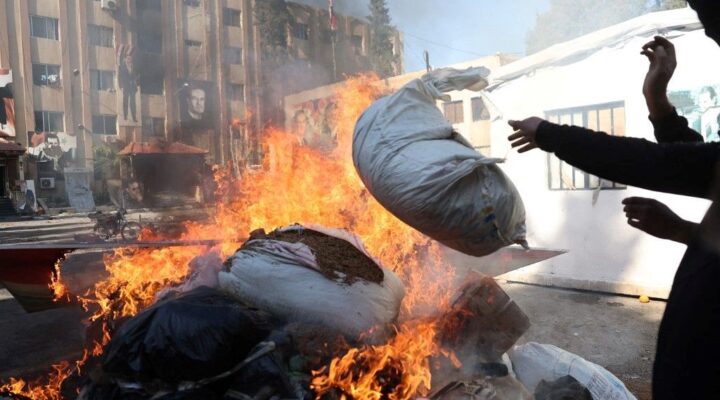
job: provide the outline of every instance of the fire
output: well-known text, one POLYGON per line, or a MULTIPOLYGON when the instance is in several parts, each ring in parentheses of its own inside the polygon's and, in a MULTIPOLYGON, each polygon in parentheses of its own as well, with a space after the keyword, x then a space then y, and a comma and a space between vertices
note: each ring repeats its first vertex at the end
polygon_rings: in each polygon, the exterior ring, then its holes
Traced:
POLYGON ((441 352, 435 340, 436 328, 434 321, 404 324, 396 335, 389 343, 379 346, 371 346, 361 349, 352 349, 343 356, 332 360, 329 368, 313 372, 312 388, 319 399, 323 397, 335 390, 341 399, 395 400, 408 399, 415 395, 426 395, 431 386, 430 357, 441 352))
MULTIPOLYGON (((221 239, 222 243, 212 249, 204 247, 178 247, 154 249, 119 249, 104 261, 109 278, 97 283, 88 293, 77 295, 77 300, 92 314, 89 320, 101 326, 101 333, 88 353, 99 356, 113 334, 113 321, 134 315, 152 304, 159 290, 184 281, 189 271, 189 262, 196 256, 219 250, 223 258, 231 255, 253 229, 260 228, 271 229, 292 223, 315 224, 346 229, 359 235, 370 253, 400 276, 406 284, 406 294, 396 335, 388 344, 353 349, 335 359, 325 371, 315 371, 313 385, 319 396, 335 388, 353 399, 408 399, 414 395, 426 393, 431 388, 430 356, 446 354, 436 343, 437 325, 421 318, 448 307, 452 277, 451 269, 442 263, 437 245, 393 216, 369 195, 354 168, 351 155, 352 134, 357 117, 376 99, 383 95, 386 89, 376 76, 361 76, 349 79, 332 99, 336 105, 330 118, 337 131, 336 146, 328 152, 300 145, 298 136, 278 128, 270 128, 263 133, 265 154, 263 170, 247 171, 239 180, 233 177, 231 168, 216 169, 217 203, 211 223, 186 223, 183 240, 221 239)), ((68 294, 58 273, 51 287, 58 298, 68 294)), ((60 397, 43 397, 60 385, 56 381, 41 388, 45 394, 29 395, 33 399, 54 399, 60 397)), ((87 354, 76 364, 77 369, 84 363, 87 354)))
POLYGON ((0 394, 5 393, 11 393, 15 395, 35 400, 61 400, 62 396, 60 391, 62 383, 69 375, 69 371, 71 370, 69 362, 65 361, 52 366, 53 370, 49 376, 47 384, 42 384, 39 382, 27 382, 21 379, 11 378, 9 383, 0 386, 0 394))

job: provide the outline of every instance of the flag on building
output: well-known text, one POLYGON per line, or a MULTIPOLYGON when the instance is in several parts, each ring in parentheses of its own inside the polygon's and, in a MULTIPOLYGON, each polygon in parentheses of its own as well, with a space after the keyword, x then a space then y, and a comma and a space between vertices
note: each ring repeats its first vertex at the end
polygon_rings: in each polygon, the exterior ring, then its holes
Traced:
POLYGON ((334 32, 337 30, 337 18, 334 12, 334 4, 333 0, 329 0, 329 23, 331 31, 334 32))

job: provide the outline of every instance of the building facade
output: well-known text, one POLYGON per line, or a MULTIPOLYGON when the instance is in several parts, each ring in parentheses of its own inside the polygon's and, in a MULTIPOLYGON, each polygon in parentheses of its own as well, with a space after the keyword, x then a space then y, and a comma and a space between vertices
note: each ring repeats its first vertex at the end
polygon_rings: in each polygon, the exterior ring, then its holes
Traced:
MULTIPOLYGON (((256 163, 260 156, 259 135, 267 117, 263 107, 268 79, 264 73, 263 46, 254 12, 255 0, 0 0, 0 68, 12 71, 15 112, 15 142, 27 148, 28 159, 15 177, 8 177, 16 190, 23 179, 39 182, 38 197, 64 196, 63 172, 65 168, 93 170, 94 149, 103 144, 117 142, 179 141, 207 150, 209 163, 256 163)), ((277 73, 273 82, 284 90, 302 90, 342 79, 346 75, 369 70, 367 55, 369 29, 367 23, 355 18, 337 15, 331 24, 330 11, 288 2, 287 51, 290 61, 284 70, 277 73), (313 79, 293 79, 301 76, 313 79)), ((395 39, 397 49, 402 49, 399 33, 395 39)))

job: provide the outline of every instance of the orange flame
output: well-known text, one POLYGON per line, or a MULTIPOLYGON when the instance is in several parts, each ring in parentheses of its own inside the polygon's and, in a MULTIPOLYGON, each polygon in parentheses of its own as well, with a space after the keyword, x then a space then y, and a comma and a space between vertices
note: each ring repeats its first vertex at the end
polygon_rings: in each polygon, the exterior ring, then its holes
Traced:
MULTIPOLYGON (((314 372, 313 386, 319 395, 334 388, 355 399, 379 399, 384 392, 391 399, 408 399, 414 395, 426 393, 432 387, 428 356, 445 354, 435 341, 437 328, 434 322, 418 322, 417 318, 447 307, 452 277, 449 267, 441 262, 437 245, 393 216, 368 194, 356 172, 351 157, 352 134, 357 117, 386 90, 374 75, 350 78, 332 99, 336 105, 329 117, 336 130, 336 146, 329 152, 301 146, 298 137, 275 127, 264 131, 264 168, 260 171, 246 171, 240 179, 233 178, 231 168, 216 168, 217 203, 211 223, 186 222, 184 240, 223 239, 216 249, 200 247, 179 247, 156 249, 120 249, 105 260, 108 277, 87 293, 77 296, 81 304, 93 313, 89 320, 102 323, 102 335, 77 364, 78 369, 89 354, 100 355, 112 336, 111 322, 117 318, 133 316, 153 303, 159 290, 184 281, 189 271, 188 263, 196 256, 218 249, 223 257, 231 255, 252 230, 258 228, 271 229, 293 223, 315 224, 346 229, 359 235, 370 253, 400 276, 406 284, 406 297, 403 303, 397 335, 386 345, 352 349, 346 354, 333 360, 328 369, 314 372)), ((67 291, 58 272, 51 285, 56 296, 65 296, 67 291)), ((55 399, 37 394, 28 397, 40 399, 55 399)))

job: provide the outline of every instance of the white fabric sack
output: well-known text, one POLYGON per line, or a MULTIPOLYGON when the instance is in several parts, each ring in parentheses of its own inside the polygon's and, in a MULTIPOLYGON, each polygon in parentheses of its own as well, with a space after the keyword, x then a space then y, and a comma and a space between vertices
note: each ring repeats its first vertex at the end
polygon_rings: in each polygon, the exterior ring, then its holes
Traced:
POLYGON ((635 396, 631 394, 620 380, 607 370, 576 355, 552 345, 530 342, 524 345, 514 347, 508 354, 511 360, 515 372, 518 378, 530 392, 534 393, 537 386, 541 380, 552 382, 564 376, 570 375, 589 390, 594 400, 636 400, 635 396))
POLYGON ((191 260, 189 264, 189 272, 184 281, 177 285, 162 289, 155 296, 157 302, 167 295, 171 293, 186 293, 203 286, 214 288, 218 288, 218 275, 222 268, 223 262, 219 250, 213 250, 205 254, 196 257, 191 260))
POLYGON ((513 243, 525 243, 525 209, 516 188, 496 164, 502 160, 485 158, 454 130, 436 106, 436 100, 449 98, 443 93, 463 89, 482 90, 487 84, 488 69, 483 68, 471 68, 467 70, 441 69, 412 81, 390 96, 378 100, 365 110, 356 123, 353 140, 353 162, 362 180, 370 192, 383 206, 400 219, 421 232, 451 248, 473 256, 484 256, 513 243))
MULTIPOLYGON (((289 322, 296 321, 323 324, 351 337, 357 337, 375 327, 394 322, 399 312, 400 305, 405 293, 403 284, 393 272, 383 267, 367 253, 359 238, 346 231, 313 226, 312 230, 347 241, 376 262, 385 275, 381 284, 359 280, 350 285, 328 279, 319 272, 315 257, 310 248, 304 244, 265 239, 253 239, 254 246, 240 250, 226 262, 232 263, 229 272, 221 271, 219 275, 220 288, 242 301, 253 305, 289 322)), ((306 229, 297 225, 285 229, 306 229)))

